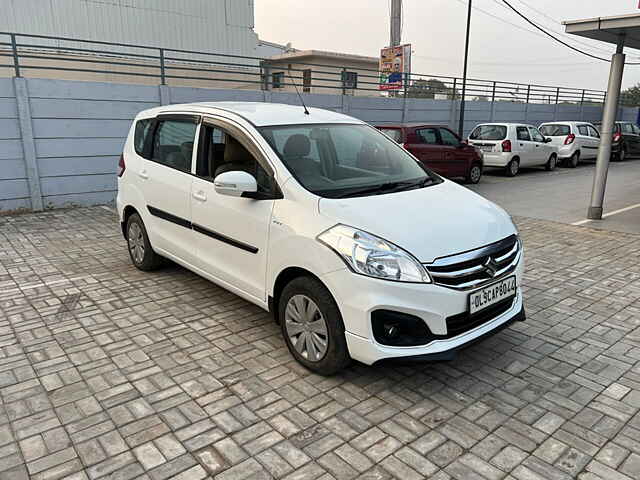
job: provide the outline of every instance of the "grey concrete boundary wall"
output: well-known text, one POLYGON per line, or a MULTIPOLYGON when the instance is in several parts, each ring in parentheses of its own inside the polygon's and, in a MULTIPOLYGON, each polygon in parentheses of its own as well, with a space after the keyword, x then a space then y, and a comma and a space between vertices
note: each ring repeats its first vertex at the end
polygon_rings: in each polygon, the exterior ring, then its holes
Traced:
MULTIPOLYGON (((115 170, 131 121, 139 111, 163 104, 231 100, 298 104, 296 93, 281 92, 138 85, 28 78, 0 79, 0 211, 52 208, 76 205, 109 204, 115 200, 116 186, 115 170)), ((445 124, 456 128, 460 102, 445 100, 358 97, 334 95, 304 94, 307 105, 342 112, 371 123, 419 122, 445 124)), ((555 120, 574 120, 599 121, 602 111, 600 107, 572 105, 529 104, 505 102, 467 102, 465 134, 477 123, 493 121, 538 123, 555 120)), ((636 121, 638 108, 625 108, 620 111, 620 119, 636 121)))

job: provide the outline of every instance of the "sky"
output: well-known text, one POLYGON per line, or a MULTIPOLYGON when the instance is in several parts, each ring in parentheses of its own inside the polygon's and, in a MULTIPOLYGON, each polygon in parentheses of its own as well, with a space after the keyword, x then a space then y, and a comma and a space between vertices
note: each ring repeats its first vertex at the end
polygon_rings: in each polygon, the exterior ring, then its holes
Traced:
MULTIPOLYGON (((562 46, 535 29, 497 0, 473 0, 473 6, 468 75, 472 78, 606 90, 610 63, 589 58, 562 46)), ((261 39, 284 44, 291 42, 296 49, 315 49, 374 56, 378 57, 380 49, 389 43, 389 0, 255 0, 255 30, 261 39)), ((403 43, 411 43, 413 52, 413 72, 433 75, 462 76, 467 6, 467 0, 403 0, 403 43)), ((511 4, 532 20, 548 30, 563 33, 561 21, 640 12, 637 0, 510 0, 511 4)), ((608 58, 616 50, 614 46, 571 35, 559 38, 591 53, 608 58)), ((640 83, 640 65, 626 67, 623 83, 624 88, 640 83)), ((627 50, 627 62, 640 62, 640 50, 627 50)))

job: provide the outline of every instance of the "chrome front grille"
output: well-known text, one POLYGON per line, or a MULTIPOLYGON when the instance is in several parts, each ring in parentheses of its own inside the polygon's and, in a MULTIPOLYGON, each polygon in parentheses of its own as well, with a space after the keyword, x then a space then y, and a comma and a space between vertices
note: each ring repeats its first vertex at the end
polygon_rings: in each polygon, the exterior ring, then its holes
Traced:
POLYGON ((508 274, 514 271, 520 259, 522 252, 521 243, 515 234, 496 243, 468 252, 440 258, 430 264, 424 265, 431 276, 435 284, 459 290, 466 290, 480 287, 508 274))

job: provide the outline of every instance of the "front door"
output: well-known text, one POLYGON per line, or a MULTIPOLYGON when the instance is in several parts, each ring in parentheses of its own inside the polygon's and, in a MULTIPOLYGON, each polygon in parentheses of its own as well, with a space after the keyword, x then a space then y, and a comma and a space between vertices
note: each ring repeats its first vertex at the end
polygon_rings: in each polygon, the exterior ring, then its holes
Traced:
POLYGON ((534 150, 534 145, 532 141, 530 132, 526 126, 519 125, 521 126, 516 126, 516 145, 513 151, 517 151, 520 158, 520 166, 530 166, 536 164, 536 154, 534 150))
POLYGON ((145 201, 147 211, 143 213, 152 245, 191 264, 195 261, 195 251, 192 246, 190 225, 191 217, 191 204, 190 200, 192 177, 191 172, 194 140, 197 127, 198 117, 186 115, 173 115, 159 116, 155 124, 148 157, 139 163, 138 182, 145 201))
POLYGON ((438 173, 446 175, 444 165, 444 155, 442 145, 440 144, 439 135, 436 128, 421 128, 407 135, 407 142, 406 146, 409 151, 421 161, 424 165, 438 173))
POLYGON ((222 172, 239 170, 249 172, 257 179, 259 191, 266 191, 276 188, 267 162, 262 157, 257 162, 255 153, 259 149, 238 126, 219 120, 214 121, 206 119, 202 125, 199 141, 196 172, 191 189, 193 238, 198 257, 198 267, 219 281, 261 302, 266 301, 265 277, 266 271, 268 235, 274 200, 259 200, 228 196, 217 193, 214 187, 214 178, 222 172))
POLYGON ((536 127, 530 126, 529 129, 530 134, 533 145, 533 149, 535 162, 538 165, 546 163, 550 157, 552 152, 552 148, 549 143, 546 143, 543 136, 536 127))
POLYGON ((445 175, 451 177, 462 177, 467 175, 468 167, 471 163, 474 152, 473 149, 463 145, 457 135, 447 128, 441 127, 439 130, 444 157, 443 166, 446 171, 445 175))

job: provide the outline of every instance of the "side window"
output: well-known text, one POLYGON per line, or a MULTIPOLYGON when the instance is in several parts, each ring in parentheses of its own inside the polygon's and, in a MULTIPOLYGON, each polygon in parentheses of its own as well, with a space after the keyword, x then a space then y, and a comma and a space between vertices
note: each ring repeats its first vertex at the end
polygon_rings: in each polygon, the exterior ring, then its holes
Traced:
POLYGON ((578 128, 579 134, 582 136, 589 136, 589 133, 588 126, 584 125, 579 125, 578 128))
POLYGON ((258 191, 267 192, 271 190, 272 183, 268 174, 255 158, 237 138, 221 128, 205 124, 200 139, 201 145, 199 149, 196 172, 196 176, 208 179, 213 179, 222 173, 229 171, 244 171, 254 176, 258 184, 258 191))
POLYGON ((435 128, 425 128, 416 131, 417 136, 421 141, 421 143, 433 145, 438 145, 438 139, 437 134, 435 128))
POLYGON ((590 126, 588 126, 588 128, 589 136, 597 138, 600 138, 600 135, 596 129, 590 126))
POLYGON ((527 127, 521 126, 517 126, 516 129, 517 135, 517 139, 523 141, 531 141, 531 137, 529 131, 527 127))
POLYGON ((440 128, 440 132, 442 143, 443 145, 450 146, 458 147, 460 145, 460 141, 457 136, 453 134, 450 130, 444 128, 440 128))
POLYGON ((622 125, 622 129, 624 133, 634 133, 632 126, 630 123, 625 123, 623 124, 622 125))
POLYGON ((637 135, 638 134, 640 134, 640 129, 637 125, 633 124, 632 125, 633 133, 637 135))
POLYGON ((146 158, 148 155, 145 156, 145 145, 150 131, 153 124, 153 119, 144 119, 137 122, 135 126, 134 137, 134 149, 137 154, 141 156, 146 158))
POLYGON ((152 160, 167 166, 186 172, 190 172, 196 124, 192 121, 172 120, 164 120, 159 122, 154 137, 152 153, 152 160))

